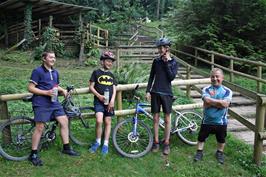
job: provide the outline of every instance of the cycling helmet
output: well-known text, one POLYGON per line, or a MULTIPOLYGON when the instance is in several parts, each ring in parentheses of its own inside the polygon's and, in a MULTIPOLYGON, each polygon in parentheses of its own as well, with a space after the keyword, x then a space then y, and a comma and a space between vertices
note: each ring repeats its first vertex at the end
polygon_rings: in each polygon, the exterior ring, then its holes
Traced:
POLYGON ((63 108, 67 116, 71 118, 72 117, 77 117, 81 115, 81 111, 80 111, 79 107, 75 106, 71 98, 69 99, 65 99, 62 103, 63 108))
POLYGON ((171 41, 167 38, 164 37, 160 38, 160 39, 156 41, 156 44, 155 42, 156 47, 165 46, 171 46, 171 41))
POLYGON ((107 51, 103 52, 100 58, 100 60, 111 59, 113 61, 115 61, 116 60, 114 54, 110 51, 107 51))

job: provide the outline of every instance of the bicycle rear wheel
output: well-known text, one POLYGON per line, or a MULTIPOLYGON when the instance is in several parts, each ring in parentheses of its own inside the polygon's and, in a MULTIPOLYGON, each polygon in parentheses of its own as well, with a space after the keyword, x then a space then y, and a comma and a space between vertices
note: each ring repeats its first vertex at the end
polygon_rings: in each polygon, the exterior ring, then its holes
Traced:
POLYGON ((9 160, 18 161, 26 160, 31 152, 32 135, 35 128, 35 121, 30 118, 22 116, 20 116, 9 120, 0 126, 0 154, 5 158, 9 160))
POLYGON ((89 144, 92 140, 92 136, 93 138, 95 135, 95 119, 87 118, 83 118, 84 124, 82 122, 80 118, 78 117, 74 117, 76 118, 70 118, 69 121, 69 135, 71 140, 76 144, 83 146, 89 146, 89 144))
POLYGON ((202 124, 202 117, 199 112, 198 114, 197 112, 188 110, 189 111, 182 111, 180 115, 177 116, 175 122, 175 127, 180 130, 176 132, 178 133, 177 134, 180 139, 184 142, 190 145, 196 145, 197 143, 198 131, 199 133, 201 122, 202 124))
POLYGON ((114 146, 120 155, 131 158, 137 158, 143 156, 149 152, 151 150, 153 141, 153 136, 151 131, 149 127, 144 124, 141 120, 138 120, 137 131, 137 136, 134 136, 132 131, 133 127, 132 119, 126 119, 116 125, 113 131, 112 137, 114 146))

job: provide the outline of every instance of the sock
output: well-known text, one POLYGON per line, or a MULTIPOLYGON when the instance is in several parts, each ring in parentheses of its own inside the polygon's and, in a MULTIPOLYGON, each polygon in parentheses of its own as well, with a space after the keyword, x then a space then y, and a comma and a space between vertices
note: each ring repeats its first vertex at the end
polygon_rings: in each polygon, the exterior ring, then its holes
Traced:
POLYGON ((101 145, 101 139, 100 138, 96 138, 96 142, 100 145, 101 145))
POLYGON ((108 146, 108 142, 109 144, 108 140, 104 140, 104 145, 107 146, 108 146))
POLYGON ((203 152, 203 150, 197 150, 197 152, 203 152))
POLYGON ((31 153, 31 155, 36 154, 37 154, 37 150, 32 150, 31 153))
POLYGON ((217 152, 223 153, 223 151, 217 150, 217 152))
POLYGON ((65 150, 69 150, 70 148, 70 146, 68 142, 67 144, 63 144, 63 149, 65 150))

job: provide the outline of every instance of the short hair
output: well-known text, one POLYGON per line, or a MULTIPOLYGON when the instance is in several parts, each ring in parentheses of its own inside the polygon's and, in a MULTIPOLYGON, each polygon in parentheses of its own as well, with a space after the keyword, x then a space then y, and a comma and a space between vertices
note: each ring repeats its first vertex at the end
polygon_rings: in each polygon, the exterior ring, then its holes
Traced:
POLYGON ((46 58, 48 54, 52 53, 56 53, 53 51, 46 51, 42 53, 42 58, 46 58))
POLYGON ((224 75, 223 72, 223 70, 219 68, 213 68, 210 73, 210 75, 213 73, 218 71, 219 72, 223 75, 224 75))

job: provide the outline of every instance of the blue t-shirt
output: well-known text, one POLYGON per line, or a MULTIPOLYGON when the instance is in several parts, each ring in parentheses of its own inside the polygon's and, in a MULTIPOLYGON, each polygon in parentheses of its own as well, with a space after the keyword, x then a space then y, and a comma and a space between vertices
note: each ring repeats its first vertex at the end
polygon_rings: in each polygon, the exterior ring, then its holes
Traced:
MULTIPOLYGON (((50 71, 43 66, 45 65, 41 65, 33 70, 31 75, 30 82, 34 83, 38 89, 43 90, 51 90, 55 85, 59 85, 59 74, 57 70, 53 69, 50 70, 50 71)), ((38 106, 56 108, 61 107, 61 105, 58 101, 58 99, 56 102, 52 102, 50 96, 39 95, 33 94, 32 103, 33 106, 38 106)))
MULTIPOLYGON (((211 107, 206 108, 205 107, 203 112, 204 116, 203 120, 203 124, 218 125, 227 125, 228 121, 227 118, 228 108, 219 108, 211 106, 211 107)), ((217 86, 219 87, 212 86, 208 86, 202 89, 202 98, 203 100, 206 96, 207 97, 215 99, 222 100, 229 102, 231 102, 232 98, 232 91, 228 88, 224 86, 217 86)))

